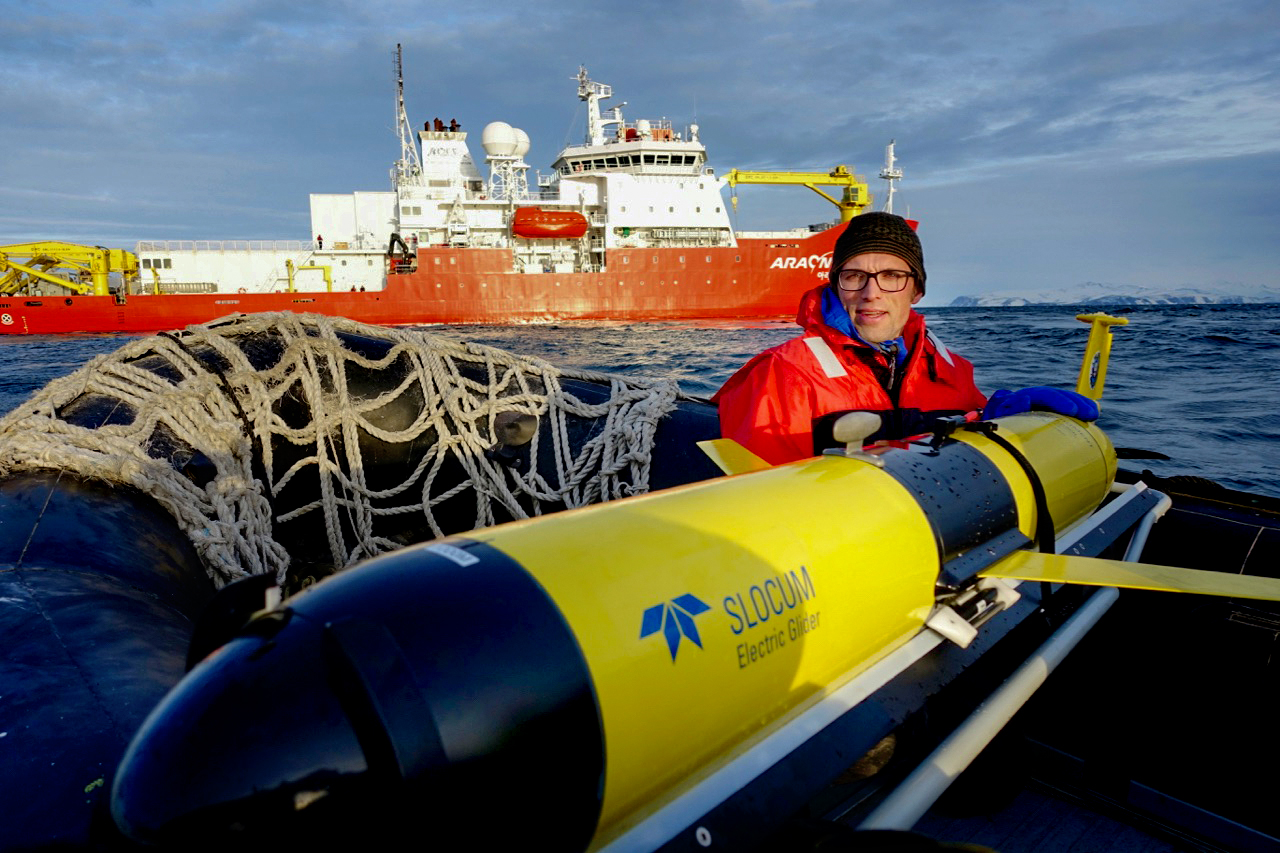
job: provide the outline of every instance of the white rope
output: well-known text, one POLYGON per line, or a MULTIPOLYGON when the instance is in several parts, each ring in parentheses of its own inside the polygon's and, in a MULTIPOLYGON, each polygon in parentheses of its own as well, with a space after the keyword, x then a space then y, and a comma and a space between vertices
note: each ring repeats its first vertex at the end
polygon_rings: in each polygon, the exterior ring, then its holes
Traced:
MULTIPOLYGON (((495 510, 515 518, 647 492, 655 428, 681 396, 675 381, 634 379, 558 368, 544 361, 419 332, 367 326, 343 319, 283 313, 251 315, 188 328, 176 341, 164 336, 137 340, 50 384, 0 420, 0 474, 49 468, 137 488, 161 502, 190 538, 216 584, 268 571, 285 584, 291 556, 275 537, 276 525, 321 516, 333 565, 338 568, 403 545, 403 536, 381 535, 376 528, 389 519, 418 518, 419 540, 457 530, 457 518, 440 519, 439 508, 447 502, 455 516, 459 496, 473 492, 474 509, 463 530, 495 523, 495 510), (495 418, 501 411, 534 415, 539 421, 528 451, 535 463, 522 473, 488 460, 484 452, 494 444, 495 418), (396 449, 416 462, 393 472, 399 482, 375 488, 362 446, 396 449), (148 450, 176 443, 206 458, 217 474, 203 487, 180 470, 187 460, 148 450), (562 388, 561 378, 584 379, 610 391, 599 404, 583 400, 562 388), (389 349, 383 357, 367 357, 346 346, 342 334, 374 339, 389 349), (281 504, 283 490, 311 480, 315 493, 289 507, 281 504), (571 425, 590 421, 591 436, 573 447, 571 425), (273 346, 281 352, 275 364, 256 370, 253 362, 273 346), (89 409, 102 424, 93 428, 72 423, 89 409), (453 465, 464 473, 460 481, 436 482, 453 465), (221 376, 203 365, 211 362, 222 364, 221 376)), ((374 479, 386 481, 389 467, 383 463, 374 479)))

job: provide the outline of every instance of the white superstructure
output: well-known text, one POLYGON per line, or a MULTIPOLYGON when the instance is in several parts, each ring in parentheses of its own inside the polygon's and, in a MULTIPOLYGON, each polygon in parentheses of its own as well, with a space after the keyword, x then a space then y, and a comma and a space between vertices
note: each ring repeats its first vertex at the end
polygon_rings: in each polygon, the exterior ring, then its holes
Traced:
MULTIPOLYGON (((553 173, 530 180, 524 157, 530 146, 526 132, 501 121, 488 124, 480 134, 488 179, 477 170, 467 145, 468 134, 452 122, 447 126, 438 119, 417 131, 418 147, 401 147, 420 156, 420 163, 402 158, 392 170, 393 192, 385 202, 389 209, 364 210, 350 196, 312 195, 312 216, 317 232, 349 246, 367 242, 369 228, 385 215, 384 244, 393 232, 412 245, 467 248, 512 248, 517 252, 516 267, 538 266, 543 259, 571 257, 575 271, 599 271, 605 248, 623 247, 732 246, 734 238, 722 192, 723 185, 706 166, 706 153, 694 125, 678 133, 667 119, 627 122, 618 106, 601 115, 600 101, 612 97, 611 87, 591 81, 584 67, 577 76, 579 98, 587 102, 587 133, 583 144, 566 146, 552 165, 553 173), (514 208, 527 206, 580 213, 588 219, 589 233, 579 240, 530 243, 511 234, 510 221, 514 208)), ((399 116, 402 140, 410 134, 402 107, 399 116)))

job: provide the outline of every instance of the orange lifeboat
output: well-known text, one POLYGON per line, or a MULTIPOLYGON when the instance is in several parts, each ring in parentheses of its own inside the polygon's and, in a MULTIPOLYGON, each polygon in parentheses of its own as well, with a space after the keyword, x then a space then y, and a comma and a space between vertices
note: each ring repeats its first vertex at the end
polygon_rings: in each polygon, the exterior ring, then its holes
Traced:
POLYGON ((583 214, 571 211, 546 211, 536 207, 522 207, 515 210, 512 220, 511 229, 514 236, 528 239, 535 238, 580 238, 587 232, 588 222, 583 214))

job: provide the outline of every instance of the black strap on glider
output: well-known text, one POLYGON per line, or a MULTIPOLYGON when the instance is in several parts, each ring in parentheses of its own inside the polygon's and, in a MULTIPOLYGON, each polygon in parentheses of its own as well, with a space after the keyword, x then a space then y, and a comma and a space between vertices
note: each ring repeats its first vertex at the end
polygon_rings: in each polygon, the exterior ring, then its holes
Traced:
POLYGON ((1021 451, 1010 442, 997 434, 998 426, 995 422, 981 421, 969 422, 960 417, 940 419, 934 429, 931 447, 936 450, 958 428, 981 433, 1006 451, 1022 468, 1033 491, 1037 517, 1035 539, 1038 550, 1043 553, 1052 554, 1056 552, 1056 539, 1055 526, 1049 510, 1046 492, 1035 468, 1021 451))

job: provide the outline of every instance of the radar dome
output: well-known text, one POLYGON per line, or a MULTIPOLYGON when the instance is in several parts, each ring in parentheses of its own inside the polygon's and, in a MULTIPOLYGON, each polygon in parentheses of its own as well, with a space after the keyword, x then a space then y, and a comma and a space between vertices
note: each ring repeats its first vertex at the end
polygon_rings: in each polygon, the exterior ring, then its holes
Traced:
POLYGON ((519 145, 518 131, 505 122, 495 121, 485 126, 482 132, 481 141, 486 154, 493 156, 510 156, 514 154, 519 145))
POLYGON ((521 129, 517 128, 512 128, 516 137, 517 143, 515 151, 513 152, 515 156, 522 157, 528 153, 530 146, 530 139, 527 133, 521 129))

